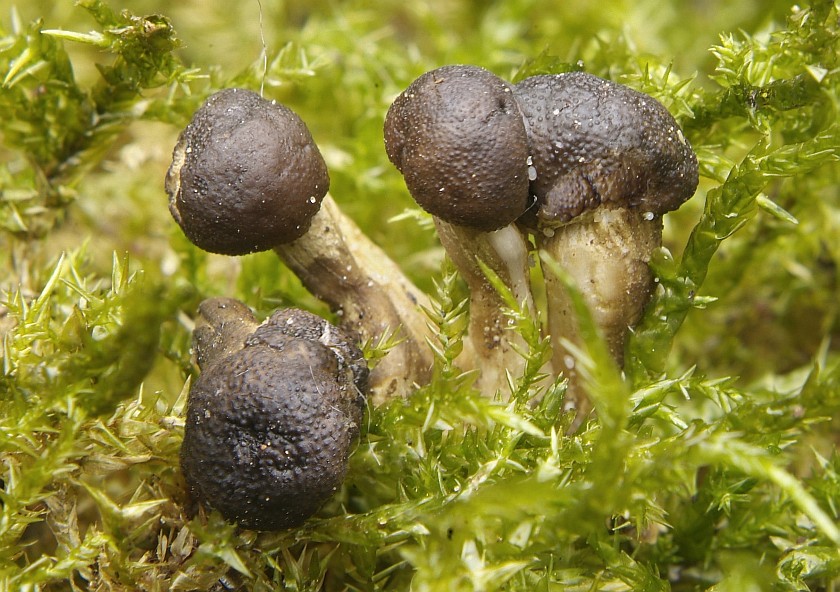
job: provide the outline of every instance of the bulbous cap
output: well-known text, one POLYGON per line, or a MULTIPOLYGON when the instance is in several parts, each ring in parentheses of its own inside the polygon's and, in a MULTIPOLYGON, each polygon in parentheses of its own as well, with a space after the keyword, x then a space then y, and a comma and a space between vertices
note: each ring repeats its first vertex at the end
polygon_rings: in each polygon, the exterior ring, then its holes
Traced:
POLYGON ((386 150, 390 160, 403 175, 410 193, 422 208, 447 222, 489 231, 508 225, 519 217, 528 206, 527 139, 521 113, 508 83, 486 70, 475 66, 453 65, 436 69, 419 76, 394 102, 387 113, 384 128, 386 150))
POLYGON ((325 162, 305 124, 294 112, 282 105, 264 99, 254 92, 242 89, 225 89, 209 97, 180 135, 166 179, 170 211, 190 241, 206 251, 229 255, 240 255, 264 250, 295 240, 305 233, 329 187, 329 178, 325 162))
POLYGON ((348 336, 319 317, 300 310, 279 311, 247 337, 242 347, 206 367, 190 391, 180 460, 182 471, 194 500, 218 510, 226 519, 238 522, 243 527, 266 531, 298 526, 339 489, 345 477, 350 450, 359 433, 367 387, 367 367, 361 353, 348 336))
POLYGON ((693 194, 698 184, 698 165, 696 156, 677 123, 664 106, 652 98, 622 85, 583 72, 572 72, 567 74, 533 76, 515 85, 514 92, 526 122, 533 168, 530 190, 537 200, 536 220, 523 220, 526 225, 547 228, 560 225, 588 210, 601 206, 632 208, 658 216, 677 208, 693 194))

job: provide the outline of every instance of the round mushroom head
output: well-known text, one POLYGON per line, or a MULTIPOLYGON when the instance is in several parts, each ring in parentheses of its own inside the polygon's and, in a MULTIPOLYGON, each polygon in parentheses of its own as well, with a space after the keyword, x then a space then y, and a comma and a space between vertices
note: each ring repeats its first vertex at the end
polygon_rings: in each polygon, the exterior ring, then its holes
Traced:
POLYGON ((308 312, 298 311, 276 315, 251 334, 243 347, 206 368, 190 390, 180 459, 182 471, 193 498, 246 528, 273 530, 299 525, 340 488, 346 474, 349 454, 359 433, 364 407, 367 371, 361 352, 341 331, 308 312), (365 368, 361 376, 354 376, 355 368, 365 368))
MULTIPOLYGON (((314 314, 294 308, 277 310, 261 325, 253 333, 246 341, 245 345, 267 345, 282 350, 284 344, 291 340, 301 340, 319 343, 331 351, 338 363, 337 372, 344 377, 342 383, 346 385, 353 384, 356 395, 360 397, 369 390, 369 368, 362 352, 348 333, 314 314)), ((350 392, 347 396, 352 397, 354 393, 350 392)), ((363 400, 358 404, 363 406, 363 400)))
POLYGON ((403 175, 409 191, 419 205, 433 215, 448 222, 487 231, 499 229, 516 220, 527 208, 529 199, 527 169, 528 146, 522 116, 509 84, 487 70, 475 66, 453 65, 436 69, 419 76, 394 102, 387 113, 384 128, 386 150, 390 160, 403 175))
POLYGON ((694 193, 698 183, 698 165, 696 156, 675 120, 663 105, 651 97, 619 84, 582 72, 571 72, 566 74, 533 76, 515 85, 514 92, 524 117, 529 141, 532 168, 530 190, 539 205, 520 221, 527 226, 543 229, 559 226, 588 210, 598 207, 638 209, 655 217, 676 209, 694 193))
POLYGON ((290 109, 244 89, 227 89, 211 95, 194 115, 191 121, 180 135, 166 179, 170 211, 190 241, 206 251, 229 255, 240 255, 264 250, 295 240, 305 233, 329 187, 329 178, 325 162, 304 122, 290 109))

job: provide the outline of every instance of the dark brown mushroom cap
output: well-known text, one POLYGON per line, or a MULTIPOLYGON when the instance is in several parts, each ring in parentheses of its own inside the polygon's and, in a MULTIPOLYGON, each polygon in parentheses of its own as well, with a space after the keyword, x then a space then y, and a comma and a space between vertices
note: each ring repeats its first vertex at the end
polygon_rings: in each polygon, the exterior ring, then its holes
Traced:
POLYGON ((525 211, 529 201, 527 171, 528 146, 522 117, 508 83, 486 70, 475 66, 456 65, 439 68, 419 76, 394 102, 387 114, 384 127, 386 151, 390 160, 403 175, 409 191, 420 206, 435 216, 452 223, 489 231, 508 225, 525 211))
POLYGON ((319 343, 332 352, 339 364, 338 371, 354 384, 358 396, 368 391, 369 369, 361 351, 352 338, 343 330, 316 315, 297 309, 291 308, 276 311, 246 339, 246 345, 267 345, 282 349, 284 343, 290 340, 303 340, 319 343))
POLYGON ((314 315, 302 311, 282 312, 273 316, 247 339, 243 348, 212 364, 203 372, 190 390, 181 456, 182 471, 193 498, 247 528, 274 530, 299 525, 337 491, 345 478, 348 458, 362 419, 367 372, 360 349, 347 340, 344 333, 314 315), (365 368, 361 376, 354 376, 353 368, 365 368))
POLYGON ((213 253, 236 255, 265 250, 295 240, 305 233, 329 187, 329 178, 325 162, 303 121, 289 109, 245 89, 226 89, 214 94, 201 106, 180 136, 173 153, 173 161, 166 178, 166 189, 170 198, 170 211, 189 239, 200 248, 213 253))
POLYGON ((636 208, 655 217, 677 208, 693 194, 698 183, 698 166, 696 156, 676 122, 664 106, 652 98, 622 85, 581 72, 535 76, 522 81, 513 88, 526 122, 532 160, 530 189, 538 204, 536 225, 541 228, 556 226, 598 206, 636 208))

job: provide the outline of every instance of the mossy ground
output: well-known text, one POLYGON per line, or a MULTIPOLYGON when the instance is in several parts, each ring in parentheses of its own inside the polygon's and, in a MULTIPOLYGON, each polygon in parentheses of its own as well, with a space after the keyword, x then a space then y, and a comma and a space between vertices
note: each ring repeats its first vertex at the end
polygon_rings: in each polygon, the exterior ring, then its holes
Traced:
POLYGON ((0 4, 0 219, 2 371, 0 385, 0 590, 274 590, 833 590, 840 579, 840 461, 835 453, 840 406, 840 279, 840 140, 838 136, 838 8, 835 2, 730 1, 445 1, 169 2, 138 0, 130 3, 29 1, 0 4), (238 530, 215 514, 188 516, 177 459, 192 365, 189 350, 191 320, 202 297, 221 295, 241 298, 262 315, 289 304, 330 315, 268 252, 236 259, 206 255, 188 244, 168 215, 162 181, 178 131, 209 92, 232 85, 250 87, 287 104, 306 120, 330 167, 333 193, 344 209, 438 302, 429 318, 439 326, 436 375, 409 400, 369 410, 344 490, 302 529, 274 534, 238 530), (546 388, 536 372, 548 352, 533 321, 511 312, 530 347, 528 368, 508 406, 479 398, 454 363, 463 333, 465 289, 447 266, 426 217, 415 210, 399 175, 386 161, 381 125, 389 103, 418 74, 446 63, 479 64, 508 79, 579 68, 650 93, 672 110, 700 157, 702 183, 695 198, 666 220, 665 247, 653 263, 660 286, 629 346, 625 374, 618 373, 593 332, 582 353, 599 417, 567 437, 562 382, 546 388))

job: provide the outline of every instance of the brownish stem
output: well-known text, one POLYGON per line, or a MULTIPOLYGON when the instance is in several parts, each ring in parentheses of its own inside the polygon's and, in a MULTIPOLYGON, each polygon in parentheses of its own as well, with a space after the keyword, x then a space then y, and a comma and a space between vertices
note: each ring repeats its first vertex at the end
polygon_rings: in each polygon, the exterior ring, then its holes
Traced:
POLYGON ((494 232, 484 232, 434 219, 440 240, 470 290, 469 348, 465 348, 465 354, 469 359, 466 365, 479 371, 477 386, 486 396, 492 396, 507 385, 504 373, 509 372, 514 378, 522 375, 526 362, 515 348, 524 349, 526 345, 521 337, 512 327, 512 321, 502 313, 506 305, 480 268, 478 261, 482 262, 500 277, 523 309, 535 314, 534 304, 530 286, 528 262, 528 246, 522 234, 512 224, 494 232))
POLYGON ((255 331, 259 324, 250 308, 240 301, 230 298, 217 297, 204 300, 200 303, 193 333, 193 349, 196 361, 202 371, 206 370, 213 364, 242 349, 247 338, 255 331))
MULTIPOLYGON (((552 236, 537 235, 538 246, 546 251, 571 277, 580 291, 616 362, 623 367, 625 341, 629 329, 637 323, 650 296, 653 280, 648 264, 652 254, 661 244, 662 219, 635 210, 617 209, 600 209, 585 215, 568 224, 555 229, 552 236)), ((577 320, 567 292, 561 281, 547 270, 545 276, 548 310, 548 324, 553 350, 553 367, 568 377, 567 405, 578 410, 579 422, 591 409, 591 404, 582 385, 572 354, 562 344, 564 338, 575 344, 580 344, 577 320)))
POLYGON ((277 246, 274 250, 289 268, 299 277, 306 288, 330 306, 341 318, 342 327, 357 334, 363 342, 377 343, 390 335, 396 335, 402 341, 389 350, 370 373, 371 393, 374 403, 380 403, 394 396, 404 397, 412 391, 416 382, 422 384, 429 379, 433 358, 426 341, 432 334, 421 308, 428 306, 427 296, 406 277, 395 263, 356 226, 354 222, 342 213, 331 197, 327 194, 306 235, 291 243, 277 246))

